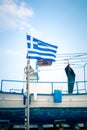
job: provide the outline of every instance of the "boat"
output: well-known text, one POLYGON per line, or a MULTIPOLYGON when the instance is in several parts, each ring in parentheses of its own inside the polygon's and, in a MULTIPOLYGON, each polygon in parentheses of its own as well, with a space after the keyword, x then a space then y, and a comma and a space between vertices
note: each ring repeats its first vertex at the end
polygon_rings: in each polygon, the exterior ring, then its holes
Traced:
MULTIPOLYGON (((29 98, 29 120, 30 125, 45 125, 56 124, 61 121, 62 122, 64 122, 70 125, 70 126, 78 124, 87 124, 87 89, 84 89, 84 91, 79 89, 79 85, 77 85, 77 89, 71 94, 65 93, 60 89, 56 89, 52 88, 54 87, 53 85, 57 83, 52 82, 52 83, 50 82, 51 89, 50 93, 30 93, 29 98)), ((10 92, 12 91, 6 92, 2 90, 0 92, 0 121, 6 121, 6 120, 10 122, 10 125, 14 126, 15 125, 25 125, 26 113, 26 94, 25 94, 22 89, 21 92, 15 92, 17 91, 10 92)), ((81 82, 76 82, 76 84, 81 84, 85 82, 83 81, 79 81, 81 82)), ((40 82, 35 82, 37 83, 31 83, 36 85, 40 84, 38 83, 40 82)), ((43 84, 44 83, 39 83, 41 84, 39 85, 43 84)), ((87 83, 86 81, 85 84, 87 83)), ((47 85, 47 82, 46 83, 47 85)))

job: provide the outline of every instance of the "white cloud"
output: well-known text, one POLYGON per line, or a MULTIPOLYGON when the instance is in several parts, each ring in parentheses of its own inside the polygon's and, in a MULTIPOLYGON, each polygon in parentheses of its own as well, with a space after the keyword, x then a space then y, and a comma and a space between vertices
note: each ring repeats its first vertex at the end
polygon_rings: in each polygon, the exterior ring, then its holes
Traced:
POLYGON ((32 17, 34 13, 32 9, 31 8, 27 8, 25 3, 23 2, 22 1, 19 5, 17 2, 18 1, 8 0, 10 1, 5 0, 1 0, 0 3, 0 27, 1 31, 3 29, 14 29, 16 28, 23 29, 27 27, 28 27, 32 26, 29 24, 29 18, 30 18, 32 17))
POLYGON ((38 37, 38 35, 40 35, 38 31, 33 27, 30 28, 31 35, 36 36, 34 37, 38 37))
POLYGON ((21 57, 22 55, 22 58, 24 53, 23 52, 18 50, 17 52, 17 50, 7 49, 2 50, 4 49, 0 49, 0 55, 12 56, 17 57, 21 57))
POLYGON ((18 51, 12 50, 8 49, 10 50, 6 50, 4 51, 6 55, 19 56, 21 56, 22 53, 18 51))

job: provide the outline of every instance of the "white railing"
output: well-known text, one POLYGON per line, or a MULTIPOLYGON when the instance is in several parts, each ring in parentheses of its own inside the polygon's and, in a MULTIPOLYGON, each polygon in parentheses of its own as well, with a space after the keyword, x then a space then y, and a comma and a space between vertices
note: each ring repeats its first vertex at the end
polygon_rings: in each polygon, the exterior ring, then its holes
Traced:
MULTIPOLYGON (((68 83, 66 82, 30 82, 29 86, 30 92, 31 93, 47 94, 53 94, 55 89, 62 90, 63 95, 64 94, 68 94, 68 83)), ((26 81, 14 80, 1 80, 1 89, 0 91, 3 92, 1 91, 10 92, 25 93, 26 91, 26 81)), ((87 81, 76 81, 74 84, 73 94, 76 93, 87 93, 87 81)))

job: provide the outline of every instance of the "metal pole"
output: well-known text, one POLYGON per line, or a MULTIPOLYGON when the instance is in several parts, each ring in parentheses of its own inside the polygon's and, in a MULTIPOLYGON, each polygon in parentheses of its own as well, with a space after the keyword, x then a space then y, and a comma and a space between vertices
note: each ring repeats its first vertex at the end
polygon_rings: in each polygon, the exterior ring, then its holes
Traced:
POLYGON ((27 130, 29 130, 30 120, 30 111, 29 98, 30 94, 29 89, 30 75, 29 71, 30 69, 30 61, 31 60, 27 59, 27 84, 26 88, 27 94, 27 100, 26 105, 27 111, 26 109, 27 113, 26 112, 27 116, 26 114, 27 119, 27 123, 26 121, 27 125, 26 123, 27 127, 27 130))
POLYGON ((86 67, 87 63, 85 63, 84 66, 84 87, 86 93, 86 67))

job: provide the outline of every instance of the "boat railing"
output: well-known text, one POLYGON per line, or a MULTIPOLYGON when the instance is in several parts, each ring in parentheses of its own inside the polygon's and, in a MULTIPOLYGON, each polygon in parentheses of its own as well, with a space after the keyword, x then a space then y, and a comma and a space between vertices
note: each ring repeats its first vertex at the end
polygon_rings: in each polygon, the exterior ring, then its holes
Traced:
MULTIPOLYGON (((34 81, 30 81, 29 87, 30 91, 30 93, 45 94, 53 94, 55 89, 58 90, 62 90, 63 95, 64 94, 68 94, 68 83, 66 82, 50 82, 34 81)), ((0 92, 7 92, 11 93, 14 92, 21 93, 25 93, 26 91, 26 81, 18 80, 1 80, 1 85, 0 92)), ((87 81, 76 81, 74 84, 73 94, 86 93, 87 93, 87 81)))

